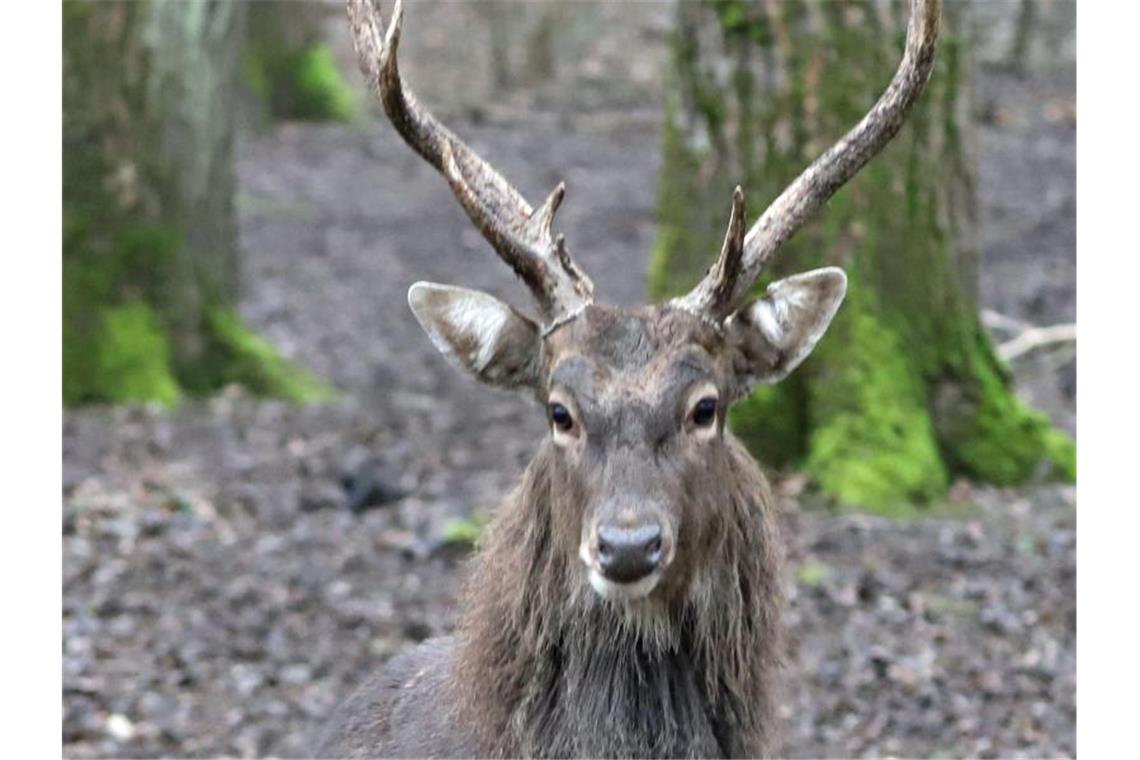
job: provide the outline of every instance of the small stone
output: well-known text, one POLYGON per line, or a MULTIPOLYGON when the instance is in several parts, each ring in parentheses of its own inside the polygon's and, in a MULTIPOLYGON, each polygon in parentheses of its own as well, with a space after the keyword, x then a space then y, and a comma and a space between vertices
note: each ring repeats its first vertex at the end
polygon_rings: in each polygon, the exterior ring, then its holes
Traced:
POLYGON ((302 490, 299 500, 299 507, 302 512, 312 512, 324 509, 330 509, 338 507, 342 501, 342 492, 334 483, 325 482, 305 485, 302 490))
POLYGON ((310 667, 304 664, 295 664, 286 667, 281 670, 279 676, 279 680, 286 684, 297 685, 308 683, 312 677, 312 672, 310 667))
POLYGON ((988 694, 1000 694, 1003 690, 1003 680, 1002 675, 997 671, 993 670, 989 670, 984 672, 979 676, 978 681, 979 685, 983 691, 988 694))
POLYGON ((430 625, 422 621, 412 620, 404 624, 402 631, 403 635, 408 639, 418 642, 422 641, 431 637, 433 632, 430 625))
POLYGON ((131 720, 125 716, 119 713, 114 713, 108 716, 105 726, 107 733, 114 739, 119 742, 128 742, 135 734, 135 727, 131 720))

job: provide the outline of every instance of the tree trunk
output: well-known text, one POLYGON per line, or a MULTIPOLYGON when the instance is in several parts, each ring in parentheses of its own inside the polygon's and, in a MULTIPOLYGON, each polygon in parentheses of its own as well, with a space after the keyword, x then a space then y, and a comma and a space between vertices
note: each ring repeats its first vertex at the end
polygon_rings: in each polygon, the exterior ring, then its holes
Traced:
POLYGON ((283 362, 265 342, 248 333, 235 311, 239 272, 234 194, 233 145, 238 66, 244 23, 244 3, 150 0, 146 2, 69 2, 64 5, 64 208, 63 325, 64 396, 66 402, 154 400, 174 404, 183 391, 207 392, 227 382, 242 382, 254 390, 299 398, 317 393, 318 385, 283 362))
MULTIPOLYGON (((1074 444, 1013 396, 1008 370, 997 357, 977 314, 978 252, 969 117, 969 50, 963 4, 947 4, 936 69, 925 94, 897 138, 784 248, 760 287, 776 277, 822 265, 843 266, 850 278, 847 300, 825 338, 805 365, 780 385, 763 388, 733 411, 732 427, 770 466, 803 466, 827 492, 845 502, 880 508, 941 497, 955 473, 1008 485, 1050 470, 1069 478, 1076 476, 1074 444)), ((679 3, 659 205, 661 230, 650 274, 650 290, 660 298, 689 289, 714 259, 724 232, 733 184, 745 187, 751 222, 802 169, 855 123, 885 88, 901 55, 906 9, 901 2, 732 1, 679 3)))
POLYGON ((1007 57, 1007 62, 1012 71, 1024 74, 1028 65, 1028 53, 1037 21, 1037 7, 1041 0, 1021 0, 1014 31, 1007 57))

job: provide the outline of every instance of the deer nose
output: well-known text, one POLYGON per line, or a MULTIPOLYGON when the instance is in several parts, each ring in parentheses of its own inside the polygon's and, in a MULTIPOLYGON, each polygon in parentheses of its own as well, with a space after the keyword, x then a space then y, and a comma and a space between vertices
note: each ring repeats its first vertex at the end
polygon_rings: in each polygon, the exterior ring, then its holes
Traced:
POLYGON ((660 525, 645 525, 630 529, 609 526, 599 526, 597 533, 597 559, 603 576, 608 580, 619 583, 630 583, 640 580, 655 570, 661 561, 663 550, 663 533, 660 525))

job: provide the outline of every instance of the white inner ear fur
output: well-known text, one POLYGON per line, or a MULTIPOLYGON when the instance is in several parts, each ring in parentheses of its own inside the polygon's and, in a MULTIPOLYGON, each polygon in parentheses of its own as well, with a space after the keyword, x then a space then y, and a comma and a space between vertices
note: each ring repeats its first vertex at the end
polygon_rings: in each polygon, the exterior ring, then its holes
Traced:
POLYGON ((497 302, 492 304, 480 303, 482 299, 472 298, 458 298, 452 301, 447 311, 446 318, 457 331, 471 335, 478 347, 476 353, 470 360, 471 368, 477 372, 484 371, 494 355, 495 349, 509 315, 509 310, 497 302))
MULTIPOLYGON (((787 347, 786 343, 795 338, 795 326, 792 321, 796 316, 802 316, 809 294, 793 284, 790 288, 787 280, 781 280, 774 283, 768 288, 766 297, 755 302, 751 308, 751 318, 773 345, 782 348, 787 347)), ((833 310, 824 323, 820 335, 830 322, 833 310)), ((836 301, 835 308, 839 305, 836 301)), ((819 334, 814 339, 818 340, 819 334)))

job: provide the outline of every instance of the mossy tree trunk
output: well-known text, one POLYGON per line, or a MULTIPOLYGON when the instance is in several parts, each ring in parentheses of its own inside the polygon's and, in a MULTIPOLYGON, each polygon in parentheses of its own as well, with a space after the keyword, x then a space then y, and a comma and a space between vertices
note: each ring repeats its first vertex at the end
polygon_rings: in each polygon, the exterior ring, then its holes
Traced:
POLYGON ((281 360, 268 345, 247 331, 235 312, 239 281, 233 152, 238 67, 244 24, 245 3, 149 0, 145 2, 69 2, 64 5, 63 158, 64 167, 63 334, 64 400, 69 402, 154 400, 173 404, 184 391, 206 393, 228 382, 241 382, 258 391, 305 399, 319 392, 319 385, 281 360))
MULTIPOLYGON (((801 466, 840 501, 880 508, 941 497, 954 474, 1010 485, 1051 471, 1071 479, 1075 474, 1074 443, 1014 397, 1007 369, 996 356, 977 315, 978 255, 968 112, 969 63, 964 4, 947 4, 936 70, 925 94, 898 138, 786 245, 761 287, 773 278, 825 264, 844 267, 850 278, 848 297, 830 330, 809 361, 779 386, 763 388, 733 412, 733 428, 770 466, 801 466)), ((679 3, 659 202, 661 231, 650 274, 650 289, 659 299, 689 289, 712 262, 723 236, 733 185, 745 187, 751 221, 806 165, 862 117, 887 84, 901 55, 906 10, 904 2, 725 1, 679 3)))

